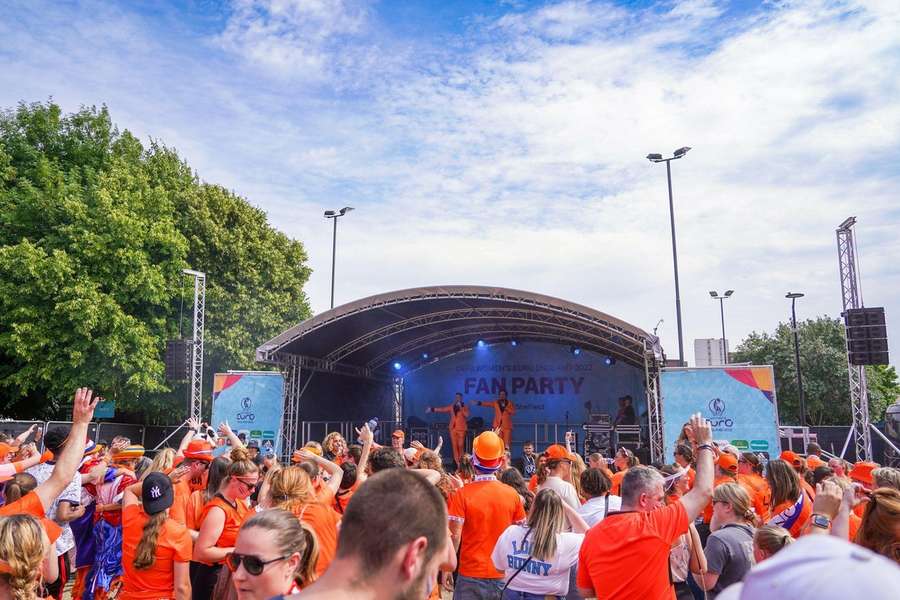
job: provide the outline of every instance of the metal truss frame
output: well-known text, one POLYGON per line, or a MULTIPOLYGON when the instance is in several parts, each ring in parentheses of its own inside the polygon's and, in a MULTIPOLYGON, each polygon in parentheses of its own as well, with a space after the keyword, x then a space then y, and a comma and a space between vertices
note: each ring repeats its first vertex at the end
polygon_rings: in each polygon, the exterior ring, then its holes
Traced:
POLYGON ((648 343, 645 353, 644 369, 645 373, 645 388, 648 411, 650 446, 651 461, 659 461, 664 460, 665 453, 663 436, 664 424, 661 407, 659 360, 652 345, 648 343))
MULTIPOLYGON (((852 432, 856 454, 858 461, 868 461, 872 455, 872 447, 865 366, 850 364, 849 349, 847 346, 848 374, 852 419, 852 432)), ((857 251, 853 227, 856 221, 855 217, 850 217, 841 224, 836 231, 841 289, 844 315, 849 310, 864 307, 858 277, 857 251)), ((845 320, 845 339, 847 333, 845 320)))
POLYGON ((189 418, 200 420, 202 411, 202 387, 205 317, 205 297, 206 277, 205 273, 184 268, 183 273, 194 278, 193 334, 191 348, 190 384, 189 418))

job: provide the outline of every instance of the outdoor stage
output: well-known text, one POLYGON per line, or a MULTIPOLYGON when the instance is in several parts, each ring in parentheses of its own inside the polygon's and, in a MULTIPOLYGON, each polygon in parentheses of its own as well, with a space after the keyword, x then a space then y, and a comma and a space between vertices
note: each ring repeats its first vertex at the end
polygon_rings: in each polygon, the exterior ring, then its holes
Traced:
MULTIPOLYGON (((259 362, 277 365, 284 375, 283 448, 294 448, 309 439, 322 439, 327 431, 340 431, 349 441, 356 438, 353 427, 377 416, 383 437, 399 426, 411 437, 433 446, 438 435, 444 435, 445 459, 450 453, 446 415, 426 413, 426 407, 450 405, 457 391, 468 401, 491 401, 503 387, 517 408, 513 437, 514 455, 523 441, 532 440, 539 446, 563 441, 566 429, 577 430, 581 450, 587 422, 608 433, 608 423, 615 418, 620 397, 630 396, 640 425, 625 432, 630 444, 641 446, 647 456, 663 457, 658 370, 664 359, 657 338, 637 327, 593 309, 553 297, 516 290, 475 286, 420 287, 377 295, 334 308, 295 326, 257 348, 259 362)), ((491 426, 492 409, 471 407, 470 435, 491 426)))

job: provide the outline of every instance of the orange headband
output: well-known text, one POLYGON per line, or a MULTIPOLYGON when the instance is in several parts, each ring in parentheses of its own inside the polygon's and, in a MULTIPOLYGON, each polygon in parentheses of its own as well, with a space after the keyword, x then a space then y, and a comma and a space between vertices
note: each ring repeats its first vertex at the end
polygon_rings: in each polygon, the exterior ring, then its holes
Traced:
POLYGON ((8 574, 12 575, 13 573, 12 569, 8 562, 4 561, 5 560, 0 559, 0 574, 8 574))

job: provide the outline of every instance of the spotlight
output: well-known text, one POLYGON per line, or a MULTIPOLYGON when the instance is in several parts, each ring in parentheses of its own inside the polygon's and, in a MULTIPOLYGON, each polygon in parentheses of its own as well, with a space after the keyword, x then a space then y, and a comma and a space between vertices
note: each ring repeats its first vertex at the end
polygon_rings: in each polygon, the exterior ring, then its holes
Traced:
POLYGON ((611 357, 608 356, 604 358, 604 363, 606 366, 610 366, 615 364, 615 359, 611 357))
POLYGON ((393 365, 394 370, 398 371, 401 370, 402 366, 403 365, 399 362, 394 362, 393 365))
POLYGON ((476 342, 477 347, 482 348, 486 345, 485 341, 480 339, 476 342))
POLYGON ((581 353, 581 349, 578 347, 572 347, 571 350, 572 354, 576 356, 579 356, 581 353))
POLYGON ((425 352, 423 352, 421 356, 423 360, 428 360, 429 358, 429 353, 425 352))
POLYGON ((516 347, 518 344, 517 340, 511 340, 510 343, 511 346, 516 347))

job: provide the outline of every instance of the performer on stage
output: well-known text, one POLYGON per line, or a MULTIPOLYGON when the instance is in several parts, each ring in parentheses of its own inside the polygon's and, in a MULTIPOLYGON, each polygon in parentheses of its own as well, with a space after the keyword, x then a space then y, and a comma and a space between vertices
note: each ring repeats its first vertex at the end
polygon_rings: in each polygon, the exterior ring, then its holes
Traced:
POLYGON ((511 401, 507 399, 507 395, 505 390, 499 390, 498 399, 492 402, 487 402, 477 401, 477 406, 494 407, 494 417, 492 427, 494 429, 500 429, 500 435, 504 442, 506 448, 511 448, 511 437, 513 424, 512 417, 515 413, 515 407, 511 401))
POLYGON ((469 410, 464 401, 461 393, 456 393, 453 404, 441 407, 428 407, 426 412, 433 413, 451 413, 449 428, 454 460, 457 466, 459 466, 461 457, 465 449, 465 437, 467 430, 467 422, 469 415, 469 410))

